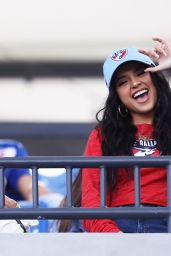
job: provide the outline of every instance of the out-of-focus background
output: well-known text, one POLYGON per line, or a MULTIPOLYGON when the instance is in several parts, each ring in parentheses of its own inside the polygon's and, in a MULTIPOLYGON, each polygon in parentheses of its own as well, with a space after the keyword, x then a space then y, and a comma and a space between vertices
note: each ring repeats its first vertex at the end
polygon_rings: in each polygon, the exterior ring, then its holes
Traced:
POLYGON ((84 1, 76 0, 13 0, 0 0, 0 138, 10 138, 20 140, 27 148, 30 155, 82 155, 88 135, 95 124, 95 115, 98 110, 103 107, 108 91, 104 83, 102 75, 102 64, 107 56, 117 47, 134 45, 138 47, 152 47, 153 44, 151 38, 155 36, 160 36, 171 41, 171 18, 170 14, 171 6, 171 1, 167 0, 162 1, 150 0, 139 1, 135 0, 88 0, 84 1))

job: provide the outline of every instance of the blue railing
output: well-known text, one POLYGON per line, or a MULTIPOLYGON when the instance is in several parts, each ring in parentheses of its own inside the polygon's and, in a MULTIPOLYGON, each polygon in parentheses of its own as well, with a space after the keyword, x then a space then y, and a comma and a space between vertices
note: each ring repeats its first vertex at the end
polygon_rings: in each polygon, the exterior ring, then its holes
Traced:
POLYGON ((102 219, 111 218, 115 219, 124 217, 131 218, 141 217, 146 218, 154 218, 167 217, 168 221, 168 232, 171 233, 171 156, 147 157, 122 157, 116 156, 118 157, 36 157, 14 158, 4 158, 0 160, 0 219, 62 219, 90 219, 97 218, 102 219), (4 208, 4 168, 28 168, 32 169, 33 195, 33 207, 28 209, 21 208, 19 209, 15 208, 11 209, 4 208), (135 199, 135 207, 106 207, 106 167, 113 167, 117 168, 126 167, 130 167, 134 169, 135 199), (39 208, 38 181, 38 168, 66 168, 67 205, 67 208, 39 208), (84 168, 90 168, 95 167, 99 168, 100 174, 100 191, 101 203, 99 208, 74 208, 72 202, 72 168, 84 168), (168 201, 166 207, 141 207, 140 167, 162 167, 166 168, 167 174, 167 197, 168 201))

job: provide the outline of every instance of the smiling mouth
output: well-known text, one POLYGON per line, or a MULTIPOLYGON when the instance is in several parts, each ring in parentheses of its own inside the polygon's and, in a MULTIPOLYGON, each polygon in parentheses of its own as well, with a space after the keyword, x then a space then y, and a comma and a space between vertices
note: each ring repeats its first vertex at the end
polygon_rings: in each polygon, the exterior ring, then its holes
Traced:
POLYGON ((144 99, 148 97, 148 94, 149 90, 147 89, 143 89, 139 91, 134 93, 132 96, 132 98, 139 101, 139 100, 144 99))

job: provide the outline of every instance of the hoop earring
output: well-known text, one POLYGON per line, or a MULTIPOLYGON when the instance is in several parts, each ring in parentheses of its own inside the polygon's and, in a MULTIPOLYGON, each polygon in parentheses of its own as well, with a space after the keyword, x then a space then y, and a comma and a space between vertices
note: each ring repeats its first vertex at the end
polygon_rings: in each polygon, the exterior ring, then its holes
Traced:
POLYGON ((119 103, 118 110, 118 111, 121 117, 124 118, 128 115, 128 110, 125 106, 124 111, 125 112, 121 111, 121 106, 119 103))

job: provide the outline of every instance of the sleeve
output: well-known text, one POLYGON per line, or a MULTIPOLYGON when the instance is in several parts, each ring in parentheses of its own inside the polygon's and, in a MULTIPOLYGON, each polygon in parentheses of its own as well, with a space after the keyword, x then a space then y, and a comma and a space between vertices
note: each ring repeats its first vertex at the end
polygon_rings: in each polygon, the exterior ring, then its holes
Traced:
MULTIPOLYGON (((97 209, 100 205, 100 184, 99 169, 97 168, 84 168, 82 172, 82 207, 90 208, 91 207, 97 207, 97 209)), ((102 219, 97 219, 87 220, 87 219, 82 222, 86 231, 91 232, 118 232, 120 231, 117 225, 114 221, 115 220, 106 219, 100 220, 102 219)), ((88 141, 84 155, 87 156, 102 156, 101 145, 100 133, 99 131, 95 129, 91 134, 88 140, 88 141)), ((110 200, 110 196, 108 192, 107 197, 107 204, 109 205, 110 200)))

